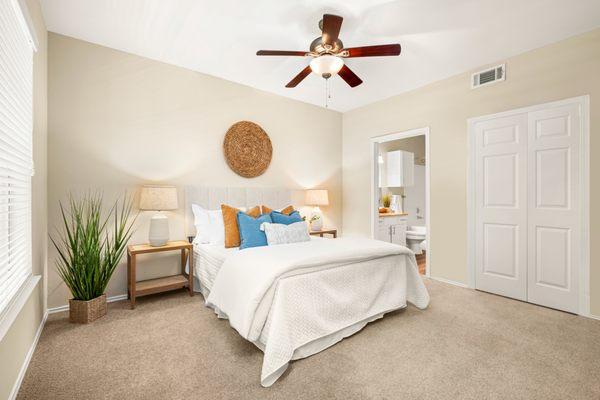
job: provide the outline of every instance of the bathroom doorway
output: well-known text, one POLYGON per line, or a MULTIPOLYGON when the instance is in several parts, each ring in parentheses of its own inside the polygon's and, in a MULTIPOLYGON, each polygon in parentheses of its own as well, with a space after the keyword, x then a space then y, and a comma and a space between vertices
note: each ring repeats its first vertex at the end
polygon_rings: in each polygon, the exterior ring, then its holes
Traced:
POLYGON ((411 249, 415 254, 420 273, 430 277, 431 256, 430 245, 430 220, 429 127, 417 129, 375 137, 371 139, 372 168, 371 181, 371 235, 375 239, 403 245, 411 249))

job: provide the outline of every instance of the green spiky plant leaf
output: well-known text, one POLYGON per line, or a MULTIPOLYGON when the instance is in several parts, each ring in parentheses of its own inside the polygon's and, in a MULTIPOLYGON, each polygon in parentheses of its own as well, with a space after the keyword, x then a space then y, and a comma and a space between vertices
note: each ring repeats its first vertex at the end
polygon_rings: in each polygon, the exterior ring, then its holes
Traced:
POLYGON ((132 217, 133 201, 127 194, 122 200, 117 199, 108 212, 103 212, 103 196, 98 193, 89 193, 80 198, 76 198, 70 195, 67 208, 60 202, 60 208, 63 224, 62 229, 57 229, 55 237, 49 237, 58 253, 58 257, 55 262, 58 273, 69 289, 74 299, 88 301, 104 294, 108 284, 125 251, 127 244, 133 233, 133 226, 138 214, 132 217))
POLYGON ((390 207, 391 203, 391 195, 387 194, 385 195, 384 195, 382 199, 383 207, 388 208, 390 207))

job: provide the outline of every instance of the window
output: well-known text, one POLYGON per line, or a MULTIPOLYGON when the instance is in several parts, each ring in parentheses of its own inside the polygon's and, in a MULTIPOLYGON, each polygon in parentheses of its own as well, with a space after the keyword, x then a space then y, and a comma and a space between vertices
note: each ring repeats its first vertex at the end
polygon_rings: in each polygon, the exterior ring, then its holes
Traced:
POLYGON ((4 312, 27 279, 32 273, 31 246, 31 178, 33 171, 32 146, 33 114, 33 47, 31 35, 27 28, 27 17, 22 13, 18 0, 1 0, 0 5, 0 315, 4 312))

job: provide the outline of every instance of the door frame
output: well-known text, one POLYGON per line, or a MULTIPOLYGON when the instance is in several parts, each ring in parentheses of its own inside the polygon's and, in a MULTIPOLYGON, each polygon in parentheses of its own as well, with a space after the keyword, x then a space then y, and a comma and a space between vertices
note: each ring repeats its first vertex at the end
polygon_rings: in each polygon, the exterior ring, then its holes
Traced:
POLYGON ((431 277, 431 261, 432 257, 430 236, 431 234, 430 191, 430 146, 429 142, 430 130, 428 126, 425 127, 399 132, 387 134, 370 138, 371 170, 371 187, 370 194, 371 198, 370 202, 371 210, 371 238, 376 239, 378 216, 378 208, 375 200, 377 192, 379 188, 378 182, 379 176, 379 167, 377 149, 379 144, 387 142, 419 136, 425 136, 425 185, 426 241, 427 245, 426 254, 426 271, 425 276, 431 277))
POLYGON ((589 109, 590 95, 582 96, 555 101, 472 118, 467 119, 468 133, 467 205, 467 227, 468 287, 475 289, 476 285, 476 262, 475 229, 476 225, 475 216, 476 195, 475 186, 475 161, 476 157, 475 134, 475 124, 488 119, 527 113, 543 109, 575 104, 580 105, 581 115, 581 128, 580 137, 581 155, 579 164, 580 174, 579 180, 580 185, 579 196, 581 225, 580 223, 581 235, 579 274, 579 315, 591 317, 590 310, 590 234, 589 227, 590 205, 589 190, 590 168, 590 116, 589 109))

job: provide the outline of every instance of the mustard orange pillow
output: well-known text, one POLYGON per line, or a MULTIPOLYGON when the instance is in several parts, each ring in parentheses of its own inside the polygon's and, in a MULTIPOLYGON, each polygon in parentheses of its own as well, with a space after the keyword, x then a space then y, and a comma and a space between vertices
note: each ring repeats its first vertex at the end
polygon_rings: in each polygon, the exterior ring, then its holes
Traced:
MULTIPOLYGON (((294 210, 294 206, 290 205, 281 210, 280 212, 283 214, 287 215, 291 214, 294 210)), ((262 213, 264 214, 268 214, 272 212, 274 210, 264 205, 262 205, 262 213)))
MULTIPOLYGON (((237 219, 237 214, 242 211, 234 207, 223 204, 222 203, 221 208, 223 216, 225 240, 224 242, 226 248, 236 247, 240 247, 240 237, 237 219)), ((261 215, 259 206, 255 206, 247 211, 246 214, 255 218, 261 215)))

